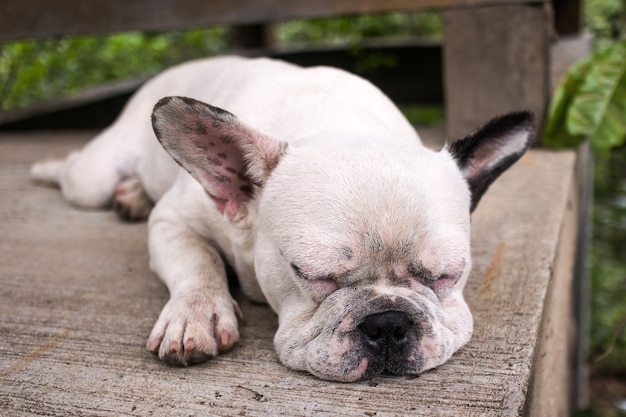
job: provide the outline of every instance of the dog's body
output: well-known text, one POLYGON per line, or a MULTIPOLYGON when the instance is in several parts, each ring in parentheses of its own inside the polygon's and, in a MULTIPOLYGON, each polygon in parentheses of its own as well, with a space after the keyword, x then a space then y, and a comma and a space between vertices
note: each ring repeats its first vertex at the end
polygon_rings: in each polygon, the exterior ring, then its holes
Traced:
POLYGON ((188 63, 164 72, 141 89, 131 100, 118 120, 82 150, 63 160, 48 161, 32 166, 35 179, 59 183, 66 199, 79 206, 97 208, 114 203, 122 215, 133 219, 147 216, 155 202, 149 221, 151 267, 167 285, 171 295, 149 338, 147 347, 165 360, 185 364, 199 362, 231 348, 238 341, 237 318, 240 311, 228 291, 222 257, 235 268, 244 293, 256 301, 267 301, 280 317, 274 345, 284 365, 331 380, 352 381, 379 373, 414 374, 442 364, 472 336, 472 318, 461 293, 471 268, 469 214, 491 182, 526 151, 532 135, 532 119, 527 113, 517 113, 495 120, 480 132, 437 153, 424 147, 410 124, 382 93, 366 81, 338 70, 323 67, 307 69, 272 60, 225 57, 188 63))

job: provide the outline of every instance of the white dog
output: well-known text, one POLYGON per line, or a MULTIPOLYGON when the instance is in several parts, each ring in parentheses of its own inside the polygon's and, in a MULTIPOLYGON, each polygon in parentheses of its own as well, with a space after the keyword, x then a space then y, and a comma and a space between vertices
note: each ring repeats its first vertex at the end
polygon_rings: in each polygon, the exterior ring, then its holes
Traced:
POLYGON ((84 148, 62 160, 50 160, 32 166, 34 179, 59 183, 64 197, 76 206, 91 208, 114 206, 123 217, 134 219, 149 217, 149 246, 151 267, 167 286, 171 294, 149 337, 146 347, 164 360, 185 365, 200 362, 230 349, 238 340, 238 306, 229 293, 223 261, 230 263, 236 272, 244 293, 255 301, 268 302, 280 319, 274 341, 279 360, 287 366, 329 380, 354 381, 380 373, 415 374, 442 364, 472 336, 472 316, 461 293, 470 272, 470 213, 492 181, 524 153, 533 137, 533 121, 530 113, 514 113, 495 119, 478 132, 435 152, 423 146, 416 132, 389 99, 367 81, 336 69, 321 67, 305 69, 275 60, 225 57, 182 64, 157 76, 134 95, 117 121, 84 148))

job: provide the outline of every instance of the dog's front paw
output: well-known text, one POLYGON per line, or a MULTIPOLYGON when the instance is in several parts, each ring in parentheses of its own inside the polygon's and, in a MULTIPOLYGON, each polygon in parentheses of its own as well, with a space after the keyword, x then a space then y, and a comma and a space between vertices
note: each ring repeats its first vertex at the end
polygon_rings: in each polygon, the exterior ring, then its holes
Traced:
POLYGON ((162 360, 172 363, 186 366, 204 361, 231 349, 239 339, 237 319, 243 317, 236 302, 229 297, 214 297, 200 293, 173 296, 163 309, 149 337, 147 344, 148 350, 157 355, 162 360))

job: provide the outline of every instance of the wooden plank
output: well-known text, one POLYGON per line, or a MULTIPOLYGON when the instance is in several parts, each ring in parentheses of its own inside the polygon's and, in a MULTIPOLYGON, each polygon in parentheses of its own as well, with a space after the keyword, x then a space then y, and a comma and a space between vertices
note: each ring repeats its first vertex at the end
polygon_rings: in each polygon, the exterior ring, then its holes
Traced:
POLYGON ((187 368, 170 367, 156 360, 144 348, 145 339, 168 294, 148 268, 145 224, 122 224, 109 212, 78 211, 63 202, 57 190, 33 186, 28 178, 29 163, 51 154, 61 154, 83 143, 85 136, 13 135, 0 136, 0 328, 0 415, 183 416, 195 415, 302 416, 523 416, 529 408, 529 393, 546 299, 572 184, 575 161, 574 152, 532 151, 493 185, 472 217, 474 268, 465 293, 476 320, 473 339, 447 363, 416 378, 381 376, 353 384, 332 383, 289 370, 278 363, 271 343, 277 320, 269 308, 241 300, 245 318, 241 328, 242 341, 233 351, 207 363, 187 368))
MULTIPOLYGON (((374 13, 407 10, 453 8, 481 5, 506 4, 528 2, 524 0, 371 0, 365 1, 343 0, 319 0, 305 4, 298 0, 146 0, 133 0, 81 1, 61 2, 57 0, 24 0, 20 1, 5 1, 0 4, 0 42, 22 39, 91 34, 101 34, 135 30, 146 31, 161 31, 185 29, 220 24, 252 24, 300 18, 311 18, 353 14, 374 13)), ((532 0, 539 3, 546 0, 532 0)))
POLYGON ((13 131, 43 129, 101 129, 109 125, 115 120, 130 97, 147 79, 143 78, 137 78, 103 84, 99 86, 83 90, 70 96, 35 103, 26 107, 7 110, 0 110, 0 130, 9 130, 13 131))
POLYGON ((594 173, 593 164, 594 157, 589 142, 579 146, 576 170, 578 218, 577 255, 574 268, 574 277, 572 299, 576 332, 573 336, 573 344, 575 348, 573 355, 572 365, 571 391, 570 396, 572 409, 588 409, 590 398, 589 379, 590 373, 589 348, 590 326, 590 272, 588 255, 591 245, 593 198, 593 177, 594 173))
MULTIPOLYGON (((570 397, 577 384, 575 371, 572 367, 578 361, 576 348, 580 330, 575 319, 575 308, 576 284, 574 280, 578 256, 577 248, 579 229, 580 203, 578 184, 572 180, 570 187, 557 250, 553 265, 553 275, 547 291, 536 358, 533 367, 533 375, 528 402, 530 411, 529 415, 534 417, 555 416, 568 416, 570 407, 578 404, 570 397)), ((581 340, 583 344, 587 340, 581 340)))
POLYGON ((518 5, 504 5, 495 7, 456 11, 447 11, 443 13, 445 47, 444 52, 444 83, 446 91, 446 109, 449 136, 458 137, 476 129, 496 114, 525 109, 533 111, 536 115, 540 130, 547 107, 549 92, 549 14, 544 6, 518 5))

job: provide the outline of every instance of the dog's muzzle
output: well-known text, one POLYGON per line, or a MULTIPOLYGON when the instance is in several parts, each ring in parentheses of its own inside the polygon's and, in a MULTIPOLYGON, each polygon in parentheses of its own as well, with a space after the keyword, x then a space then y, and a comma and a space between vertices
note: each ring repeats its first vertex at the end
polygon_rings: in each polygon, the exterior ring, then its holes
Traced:
POLYGON ((374 373, 387 372, 393 374, 404 374, 406 370, 406 364, 411 352, 411 345, 415 346, 418 338, 413 321, 405 312, 391 310, 370 315, 364 318, 358 327, 361 334, 361 345, 363 349, 362 354, 368 358, 368 373, 374 373))

